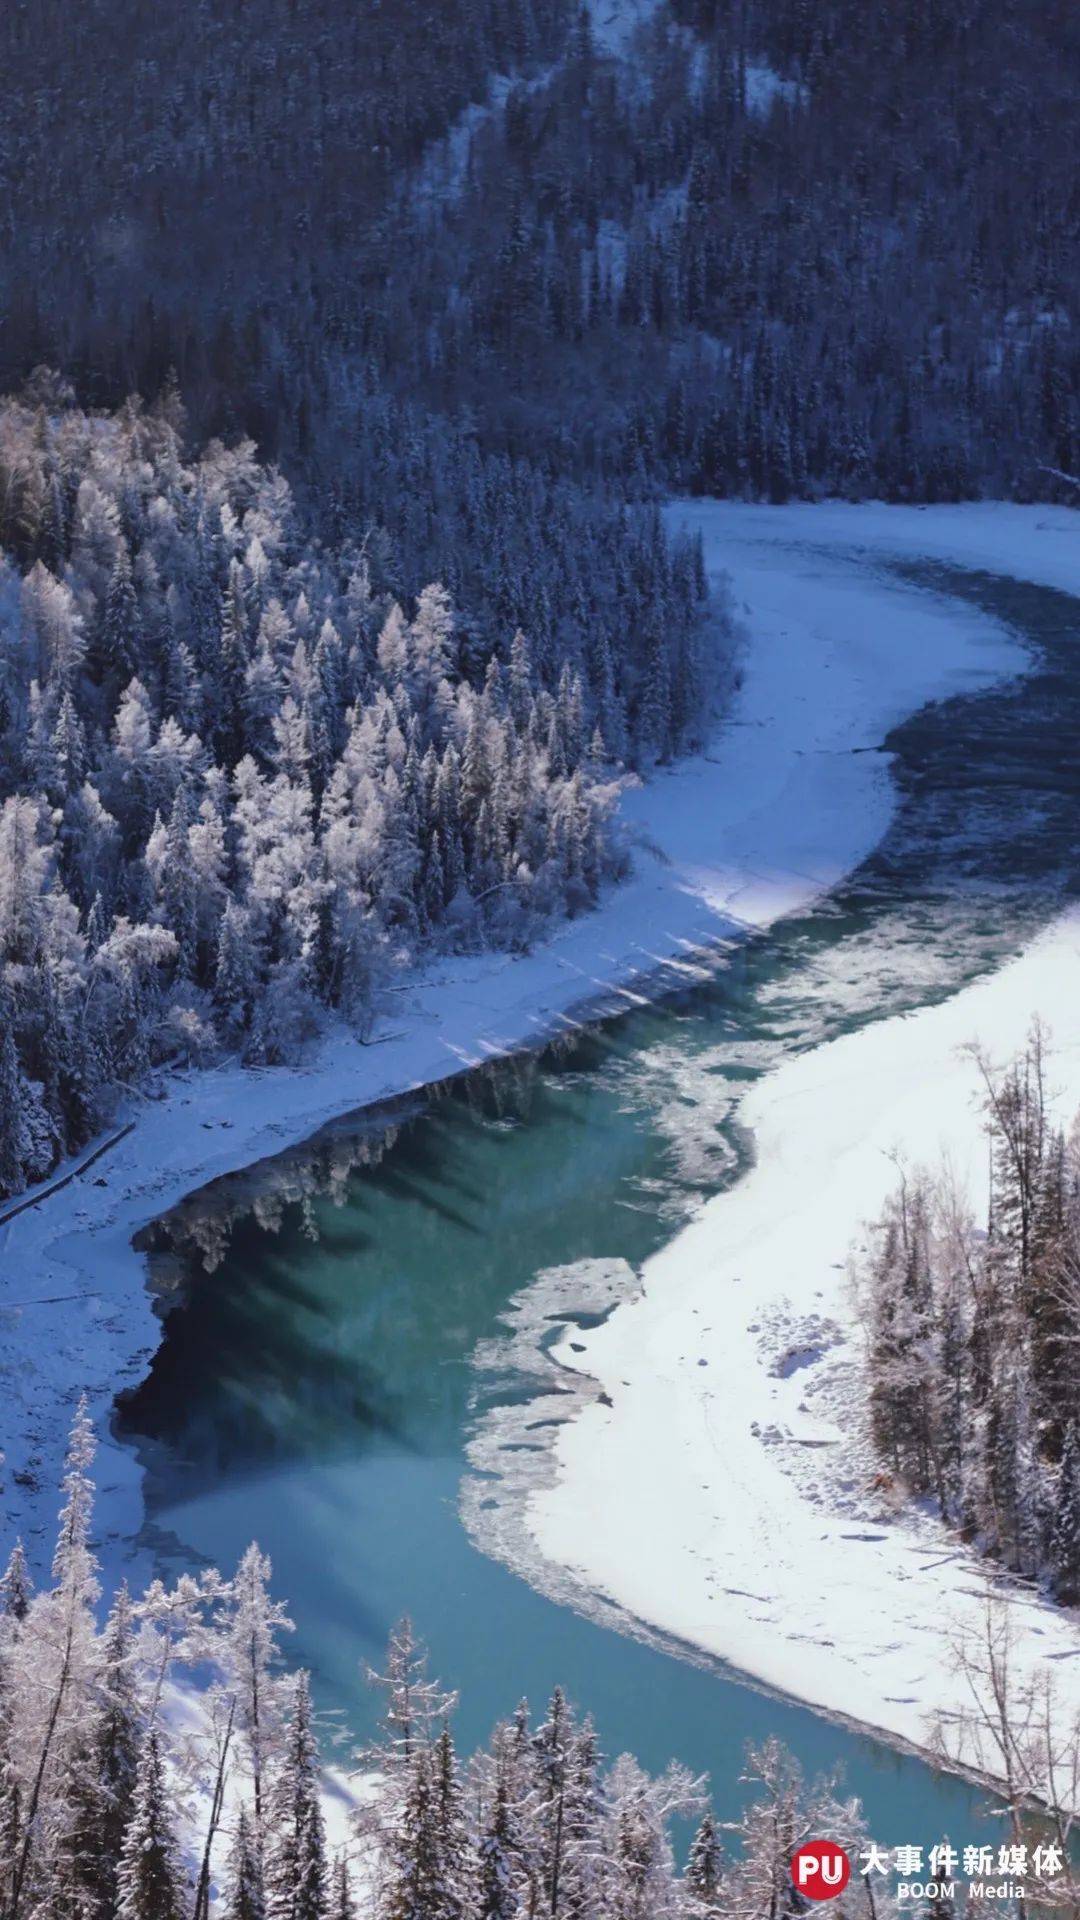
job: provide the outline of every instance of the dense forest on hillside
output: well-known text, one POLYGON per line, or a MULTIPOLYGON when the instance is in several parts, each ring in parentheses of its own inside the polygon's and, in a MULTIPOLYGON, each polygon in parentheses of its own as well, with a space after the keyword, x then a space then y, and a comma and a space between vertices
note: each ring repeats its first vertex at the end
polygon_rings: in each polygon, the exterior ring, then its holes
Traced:
POLYGON ((613 776, 696 743, 710 711, 703 605, 701 557, 674 544, 648 508, 663 490, 694 489, 779 499, 831 489, 909 499, 1060 491, 1079 460, 1073 320, 1079 206, 1071 134, 1080 27, 1060 2, 684 0, 579 9, 568 0, 452 0, 390 8, 380 0, 208 0, 184 16, 141 0, 93 0, 75 12, 16 0, 0 11, 0 70, 11 107, 0 131, 0 373, 15 396, 0 416, 3 683, 0 692, 6 1118, 0 1189, 18 1188, 99 1125, 113 1093, 177 1044, 200 1057, 237 1032, 255 1057, 277 1057, 304 1030, 312 1003, 367 1007, 379 971, 438 939, 524 944, 552 912, 586 906, 624 861, 608 829, 613 776))
POLYGON ((659 486, 777 497, 826 490, 932 500, 984 490, 1038 497, 1060 485, 1045 469, 1080 465, 1075 322, 1080 201, 1072 127, 1080 64, 1080 22, 1065 0, 681 0, 633 9, 643 22, 615 58, 591 16, 566 0, 460 0, 395 8, 370 0, 344 11, 332 0, 222 0, 183 17, 142 0, 96 0, 76 12, 21 2, 0 16, 0 70, 19 105, 0 135, 0 376, 14 383, 40 360, 63 366, 89 400, 157 392, 175 367, 197 431, 247 431, 336 517, 368 516, 417 535, 421 576, 446 579, 471 460, 507 455, 577 482, 634 492, 659 486))

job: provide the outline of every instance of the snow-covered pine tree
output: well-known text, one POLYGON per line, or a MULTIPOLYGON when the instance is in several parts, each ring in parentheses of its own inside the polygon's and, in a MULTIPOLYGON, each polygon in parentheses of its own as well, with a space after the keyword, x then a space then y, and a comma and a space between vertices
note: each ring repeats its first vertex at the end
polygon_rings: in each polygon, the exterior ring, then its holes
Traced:
POLYGON ((475 1911, 477 1891, 476 1858, 468 1823, 454 1745, 449 1726, 444 1725, 434 1746, 433 1765, 437 1804, 438 1843, 440 1852, 442 1895, 440 1909, 432 1920, 470 1920, 475 1911))
POLYGON ((1051 1581, 1055 1598, 1065 1605, 1080 1604, 1080 1433, 1074 1419, 1066 1430, 1059 1471, 1049 1539, 1049 1561, 1051 1581))
POLYGON ((152 1726, 146 1733, 140 1755, 131 1817, 124 1838, 117 1879, 116 1920, 186 1920, 189 1894, 174 1826, 159 1730, 152 1726))
MULTIPOLYGON (((255 1825, 245 1806, 240 1805, 227 1866, 224 1897, 225 1920, 265 1920, 266 1908, 263 1885, 263 1870, 255 1825)), ((339 1920, 335 1914, 331 1920, 339 1920)))
POLYGON ((254 1825, 257 1843, 262 1846, 268 1779, 274 1757, 281 1752, 285 1686, 280 1673, 281 1658, 279 1636, 293 1626, 283 1604, 272 1599, 269 1588, 272 1569, 270 1561, 253 1542, 244 1553, 228 1589, 217 1630, 216 1653, 227 1693, 236 1703, 235 1727, 242 1743, 252 1784, 254 1825))
POLYGON ((265 1868, 267 1920, 325 1920, 327 1905, 327 1868, 324 1826, 320 1795, 318 1750, 313 1721, 308 1676, 302 1672, 295 1678, 291 1711, 271 1801, 265 1868))
POLYGON ((338 1852, 333 1863, 328 1914, 328 1920, 357 1920, 357 1911, 347 1853, 343 1849, 338 1852))
POLYGON ((71 1830, 72 1788, 87 1756, 84 1705, 96 1678, 97 1658, 93 1609, 99 1594, 95 1559, 89 1542, 94 1490, 89 1473, 96 1447, 86 1403, 82 1398, 73 1421, 62 1482, 64 1495, 53 1562, 53 1587, 33 1599, 18 1638, 29 1656, 14 1665, 12 1759, 19 1772, 19 1832, 12 1859, 7 1920, 18 1920, 35 1879, 48 1873, 50 1860, 62 1852, 71 1830))
POLYGON ((9 1557, 5 1572, 0 1578, 0 1616, 19 1625, 26 1619, 33 1593, 33 1586, 22 1541, 17 1539, 9 1557))
POLYGON ((426 1649, 415 1637, 410 1619, 404 1616, 391 1631, 384 1674, 367 1667, 367 1683, 383 1694, 377 1741, 358 1756, 362 1765, 369 1765, 389 1777, 408 1768, 414 1753, 432 1744, 438 1724, 450 1715, 456 1699, 428 1677, 426 1649))
POLYGON ((412 1748, 404 1770, 400 1814, 396 1824, 385 1836, 383 1881, 380 1899, 379 1920, 442 1920, 446 1893, 440 1831, 440 1799, 433 1749, 427 1744, 412 1748))
POLYGON ((695 1834, 690 1848, 685 1876, 687 1890, 704 1914, 721 1911, 719 1899, 724 1871, 724 1856, 714 1815, 710 1811, 705 1814, 695 1834))
POLYGON ((521 1907, 518 1890, 523 1877, 523 1844, 512 1794, 506 1755, 506 1738, 497 1734, 495 1752, 495 1781, 489 1811, 479 1838, 478 1920, 514 1920, 521 1907))
POLYGON ((116 1594, 104 1631, 95 1697, 86 1707, 85 1753, 72 1786, 73 1810, 67 1844, 78 1911, 90 1920, 110 1920, 118 1900, 118 1874, 124 1840, 134 1815, 143 1714, 136 1667, 137 1657, 132 1605, 125 1585, 116 1594))

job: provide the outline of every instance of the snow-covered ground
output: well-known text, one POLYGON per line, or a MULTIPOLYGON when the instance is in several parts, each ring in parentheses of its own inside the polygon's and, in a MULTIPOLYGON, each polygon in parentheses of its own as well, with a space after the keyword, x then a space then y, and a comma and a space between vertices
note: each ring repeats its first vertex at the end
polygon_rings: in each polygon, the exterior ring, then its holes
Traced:
MULTIPOLYGON (((366 1045, 335 1032, 301 1069, 254 1072, 236 1066, 176 1078, 165 1100, 140 1106, 134 1131, 86 1175, 0 1228, 0 1443, 7 1457, 0 1497, 7 1537, 21 1528, 36 1547, 51 1521, 61 1438, 79 1391, 86 1390, 102 1427, 117 1388, 140 1377, 159 1333, 130 1237, 196 1186, 301 1140, 330 1118, 544 1038, 594 1009, 650 990, 665 966, 694 970, 707 943, 768 922, 831 885, 881 836, 892 804, 885 757, 874 751, 890 724, 929 698, 1014 671, 1023 663, 1019 646, 983 618, 872 576, 846 559, 848 549, 926 551, 1070 585, 1080 574, 1067 552, 1073 517, 1021 510, 753 509, 696 504, 672 512, 704 526, 711 566, 728 569, 749 630, 745 677, 735 711, 709 753, 668 771, 624 801, 628 826, 641 842, 635 876, 594 914, 561 930, 528 957, 486 956, 444 963, 408 987, 366 1045)), ((137 1476, 130 1454, 107 1443, 100 1461, 101 1513, 114 1541, 131 1538, 141 1519, 137 1476)), ((836 1260, 844 1258, 846 1228, 838 1219, 836 1260)), ((598 1564, 590 1569, 601 1582, 623 1578, 598 1564)), ((543 1524, 559 1525, 554 1504, 543 1524)))
MULTIPOLYGON (((644 1269, 640 1293, 594 1331, 575 1331, 553 1357, 600 1383, 610 1405, 591 1398, 555 1438, 557 1478, 530 1495, 525 1521, 542 1553, 636 1616, 798 1697, 917 1744, 926 1743, 931 1715, 970 1706, 965 1680, 949 1666, 952 1646, 979 1632, 986 1608, 986 1567, 932 1519, 891 1510, 843 1407, 857 1353, 845 1272, 850 1247, 897 1180, 892 1154, 933 1163, 943 1150, 978 1202, 986 1176, 976 1070, 962 1045, 978 1037, 1000 1058, 1021 1044, 1036 1011, 1053 1029, 1053 1077, 1063 1115, 1080 1107, 1080 917, 1071 912, 1016 961, 942 1005, 866 1028, 787 1062, 750 1093, 739 1116, 754 1132, 757 1160, 746 1180, 716 1200, 644 1269)), ((772 512, 702 505, 689 511, 720 546, 737 532, 739 593, 747 586, 748 541, 786 536, 862 549, 934 556, 1080 593, 1080 527, 1072 513, 1003 507, 902 511, 842 506, 772 512)), ((1052 1675, 1070 1725, 1080 1712, 1080 1629, 1076 1620, 1017 1586, 1006 1601, 1014 1626, 1016 1680, 1052 1675)), ((878 647, 897 607, 879 601, 871 632, 878 647)), ((748 583, 755 610, 761 583, 748 583)))
MULTIPOLYGON (((600 1382, 611 1405, 591 1401, 557 1435, 558 1480, 533 1494, 526 1519, 541 1550, 641 1618, 794 1696, 917 1744, 927 1744, 931 1715, 972 1705, 962 1676, 949 1670, 952 1647, 981 1631, 988 1588, 987 1568, 933 1518, 895 1510, 851 1424, 851 1371, 860 1358, 845 1272, 849 1249, 897 1181, 893 1154, 932 1164, 943 1150, 977 1198, 986 1179, 975 1064, 960 1049, 982 1036, 1002 1058, 1022 1043, 1036 1008, 1054 1034, 1053 1076, 1064 1115, 1080 1106, 1080 917, 1074 913, 1015 962, 941 1005, 864 1029, 789 1061, 749 1095, 740 1116, 754 1133, 758 1159, 746 1180, 715 1200, 644 1269, 640 1294, 594 1331, 575 1330, 554 1357, 600 1382)), ((1054 1673, 1073 1722, 1080 1711, 1080 1631, 1076 1619, 1018 1587, 1004 1589, 1015 1626, 1015 1676, 1054 1673)))

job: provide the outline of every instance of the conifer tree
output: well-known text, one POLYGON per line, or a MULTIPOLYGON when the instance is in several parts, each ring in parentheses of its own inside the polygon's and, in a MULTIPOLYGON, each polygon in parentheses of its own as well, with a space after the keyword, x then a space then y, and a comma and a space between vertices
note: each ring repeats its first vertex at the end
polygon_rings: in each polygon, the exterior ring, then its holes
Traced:
POLYGON ((218 1633, 218 1658, 224 1672, 227 1689, 236 1704, 236 1727, 246 1750, 247 1765, 252 1779, 255 1832, 258 1845, 262 1843, 267 1783, 273 1757, 280 1747, 283 1687, 278 1670, 281 1660, 279 1636, 292 1627, 285 1607, 271 1597, 269 1586, 272 1568, 269 1560, 253 1542, 243 1555, 231 1584, 218 1633))
POLYGON ((503 1742, 497 1749, 497 1773, 490 1813, 480 1838, 478 1908, 479 1920, 514 1920, 520 1909, 517 1887, 521 1840, 512 1800, 503 1742))
POLYGON ((118 1896, 118 1871, 126 1835, 135 1814, 142 1716, 135 1670, 135 1645, 132 1609, 126 1587, 120 1587, 111 1609, 103 1637, 95 1708, 88 1718, 85 1740, 85 1756, 74 1783, 71 1831, 67 1846, 80 1911, 104 1920, 115 1912, 118 1896))
POLYGON ((340 1850, 333 1864, 328 1920, 357 1920, 357 1912, 346 1851, 340 1850))
MULTIPOLYGON (((245 1806, 240 1806, 227 1869, 224 1908, 226 1920, 265 1920, 266 1908, 263 1887, 263 1875, 255 1826, 245 1806)), ((335 1913, 331 1920, 339 1920, 335 1913)))
POLYGON ((93 1609, 99 1590, 90 1539, 94 1490, 89 1471, 96 1450, 85 1398, 79 1404, 70 1434, 62 1484, 64 1497, 52 1567, 54 1586, 33 1605, 24 1631, 34 1637, 42 1697, 47 1703, 27 1769, 25 1791, 20 1794, 19 1833, 12 1860, 7 1920, 19 1920, 34 1863, 35 1850, 41 1846, 52 1784, 66 1774, 70 1779, 85 1759, 86 1737, 81 1706, 94 1674, 95 1658, 93 1609))
POLYGON ((169 1796, 158 1730, 151 1726, 145 1737, 139 1763, 131 1817, 124 1837, 117 1880, 116 1920, 186 1920, 188 1893, 170 1811, 169 1796))
POLYGON ((266 1871, 266 1903, 269 1920, 325 1920, 327 1904, 327 1870, 324 1827, 319 1790, 318 1757, 307 1674, 300 1673, 295 1682, 292 1709, 272 1800, 266 1871))
POLYGON ((102 613, 91 638, 87 656, 87 666, 98 683, 111 687, 113 700, 138 671, 137 631, 138 611, 127 545, 120 541, 102 613))
POLYGON ((424 1744, 411 1750, 406 1768, 400 1821, 388 1838, 388 1860, 380 1920, 443 1920, 445 1890, 440 1829, 440 1798, 432 1748, 424 1744))
POLYGON ((19 1538, 13 1547, 4 1573, 0 1580, 0 1616, 21 1625, 26 1619, 33 1593, 33 1585, 30 1575, 22 1542, 19 1538))
POLYGON ((1057 1489, 1051 1527, 1049 1553, 1051 1579, 1055 1598, 1064 1604, 1074 1605, 1080 1602, 1080 1437, 1075 1419, 1067 1427, 1058 1475, 1057 1489))
POLYGON ((689 1892, 706 1913, 719 1910, 719 1897, 723 1874, 723 1853, 714 1816, 709 1811, 704 1817, 694 1837, 690 1850, 685 1878, 689 1892))
POLYGON ((434 1771, 437 1800, 438 1839, 442 1888, 442 1900, 437 1920, 469 1920, 474 1910, 476 1893, 476 1863, 465 1812, 464 1801, 452 1736, 447 1724, 440 1732, 434 1748, 434 1771))

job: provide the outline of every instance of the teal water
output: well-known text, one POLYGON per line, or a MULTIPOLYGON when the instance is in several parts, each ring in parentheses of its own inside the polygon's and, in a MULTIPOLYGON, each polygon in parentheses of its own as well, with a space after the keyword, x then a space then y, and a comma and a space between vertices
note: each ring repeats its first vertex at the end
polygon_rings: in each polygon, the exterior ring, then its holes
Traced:
POLYGON ((473 1350, 498 1330, 500 1310, 543 1269, 601 1255, 642 1262, 700 1199, 736 1178, 749 1150, 732 1113, 741 1089, 786 1053, 895 1010, 942 997, 1020 948, 1077 886, 1075 742, 1080 709, 1072 668, 1080 609, 1055 593, 937 572, 919 579, 987 607, 1020 628, 1035 648, 1035 671, 1016 685, 935 704, 890 735, 900 802, 889 837, 829 901, 721 958, 712 980, 534 1058, 474 1077, 410 1108, 341 1125, 300 1151, 194 1196, 148 1236, 152 1277, 167 1310, 163 1342, 144 1384, 117 1409, 117 1426, 146 1468, 146 1548, 166 1573, 206 1559, 229 1566, 254 1536, 274 1560, 275 1584, 299 1624, 289 1653, 311 1667, 321 1703, 363 1736, 374 1713, 358 1667, 379 1660, 391 1622, 408 1611, 443 1681, 460 1690, 459 1744, 476 1745, 524 1693, 538 1708, 557 1681, 597 1719, 605 1751, 631 1750, 652 1769, 675 1757, 709 1773, 722 1818, 736 1814, 745 1741, 776 1732, 814 1773, 839 1763, 883 1841, 965 1839, 983 1823, 977 1794, 919 1761, 668 1649, 614 1631, 546 1597, 472 1544, 457 1515, 467 1442, 479 1414, 515 1384, 477 1371, 473 1350))

